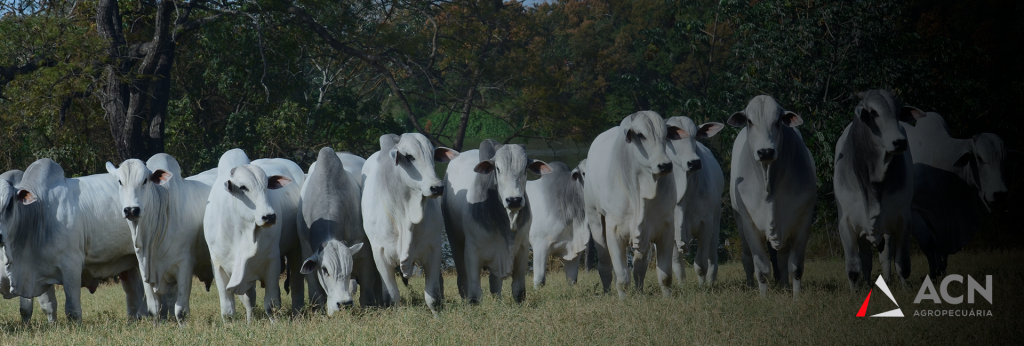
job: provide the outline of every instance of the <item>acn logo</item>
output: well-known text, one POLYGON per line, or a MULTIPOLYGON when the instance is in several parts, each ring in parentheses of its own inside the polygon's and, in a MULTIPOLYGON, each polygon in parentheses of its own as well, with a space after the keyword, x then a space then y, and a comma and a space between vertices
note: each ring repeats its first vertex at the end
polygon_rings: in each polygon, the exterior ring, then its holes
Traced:
MULTIPOLYGON (((892 310, 870 316, 871 317, 904 317, 904 315, 898 304, 891 293, 881 275, 880 274, 874 285, 881 290, 898 308, 892 310)), ((865 317, 868 306, 873 290, 870 290, 868 295, 861 306, 856 316, 859 317, 865 317)))

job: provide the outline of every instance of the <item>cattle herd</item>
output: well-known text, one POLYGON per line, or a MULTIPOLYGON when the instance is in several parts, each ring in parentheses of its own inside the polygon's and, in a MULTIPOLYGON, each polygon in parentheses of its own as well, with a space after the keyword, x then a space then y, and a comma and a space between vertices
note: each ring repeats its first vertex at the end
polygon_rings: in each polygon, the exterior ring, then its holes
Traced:
MULTIPOLYGON (((481 299, 481 272, 487 269, 490 293, 501 294, 503 278, 512 277, 512 296, 524 300, 531 248, 534 259, 534 287, 543 286, 548 256, 561 258, 569 284, 575 283, 580 257, 591 238, 596 245, 600 278, 607 292, 614 280, 618 297, 625 297, 631 278, 641 290, 650 258, 656 256, 658 282, 667 296, 674 277, 684 279, 683 254, 696 244, 693 268, 701 286, 715 283, 722 199, 726 181, 719 163, 698 138, 711 138, 725 126, 720 123, 697 124, 683 115, 667 119, 645 110, 625 117, 619 125, 600 134, 577 167, 531 159, 522 146, 486 140, 476 149, 462 152, 435 146, 419 133, 380 136, 380 150, 366 159, 324 147, 307 172, 287 159, 250 160, 240 148, 222 154, 217 168, 183 178, 178 162, 167 154, 107 166, 108 173, 68 179, 57 162, 41 158, 23 171, 11 170, 0 176, 0 292, 6 298, 20 297, 22 318, 28 322, 35 297, 50 321, 55 320, 55 285, 63 285, 67 319, 81 320, 81 287, 95 291, 101 279, 117 276, 125 292, 128 317, 174 318, 180 324, 188 314, 193 277, 218 290, 223 318, 234 316, 237 295, 251 320, 258 285, 265 288, 264 308, 269 318, 281 306, 280 275, 286 272, 294 313, 304 306, 306 288, 313 306, 330 315, 352 305, 356 292, 361 306, 387 306, 400 302, 396 273, 405 281, 418 265, 425 277, 424 302, 435 315, 443 300, 442 247, 446 235, 451 246, 459 295, 473 304, 481 299), (448 163, 443 180, 435 173, 435 163, 448 163), (527 182, 527 171, 542 178, 527 182)), ((838 210, 838 228, 846 256, 846 270, 852 290, 867 282, 875 250, 879 251, 883 276, 890 278, 892 260, 902 281, 910 277, 909 244, 913 234, 928 259, 931 276, 944 275, 948 255, 960 251, 979 227, 980 218, 1008 196, 1002 165, 1009 152, 999 137, 985 133, 969 139, 952 139, 941 115, 902 105, 890 93, 881 90, 861 93, 851 121, 836 144, 834 187, 838 210)), ((814 160, 796 128, 804 121, 768 96, 757 96, 726 122, 741 129, 733 145, 729 193, 742 247, 742 261, 749 285, 766 292, 769 276, 798 296, 817 194, 814 160)))

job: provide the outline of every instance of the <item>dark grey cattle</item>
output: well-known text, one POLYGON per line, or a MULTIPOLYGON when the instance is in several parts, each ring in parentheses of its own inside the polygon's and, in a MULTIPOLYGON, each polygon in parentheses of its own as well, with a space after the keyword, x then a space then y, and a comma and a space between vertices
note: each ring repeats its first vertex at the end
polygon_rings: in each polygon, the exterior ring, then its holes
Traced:
POLYGON ((915 127, 904 123, 909 139, 914 164, 913 233, 921 248, 928 258, 931 277, 944 275, 947 265, 948 256, 959 251, 971 240, 978 229, 985 214, 992 212, 993 207, 1004 202, 1009 193, 1004 178, 1004 163, 1009 153, 1000 137, 990 133, 977 134, 970 139, 951 138, 945 120, 937 113, 929 112, 925 118, 918 120, 915 127))
POLYGON ((752 99, 744 111, 737 112, 727 120, 730 125, 743 128, 737 136, 732 151, 730 194, 743 250, 743 262, 748 284, 752 286, 756 277, 762 295, 767 293, 767 277, 774 267, 776 281, 782 285, 788 285, 791 274, 794 298, 798 296, 803 270, 805 249, 810 229, 816 197, 816 177, 813 159, 800 134, 794 127, 804 123, 796 113, 784 110, 771 96, 760 95, 752 99), (769 259, 769 248, 778 252, 774 262, 769 259))
POLYGON ((911 153, 905 153, 908 145, 904 129, 899 125, 899 121, 909 121, 924 117, 925 113, 915 108, 901 105, 888 91, 874 90, 857 94, 861 99, 854 112, 854 119, 845 129, 836 145, 834 179, 834 188, 838 209, 838 229, 845 250, 846 268, 852 290, 856 289, 861 282, 869 283, 871 274, 873 248, 879 249, 883 275, 891 280, 891 259, 895 258, 895 263, 899 276, 905 281, 910 275, 909 238, 908 228, 911 220, 911 205, 913 194, 913 178, 911 153))
MULTIPOLYGON (((4 249, 3 242, 3 234, 2 223, 0 223, 0 295, 5 299, 12 299, 16 297, 10 290, 10 281, 6 271, 6 257, 3 253, 4 249)), ((50 322, 56 321, 56 297, 52 284, 43 295, 39 296, 39 302, 41 310, 45 313, 50 322)), ((21 181, 23 176, 23 172, 19 170, 12 170, 0 174, 0 189, 11 189, 21 181)), ((20 298, 20 312, 23 323, 29 323, 33 311, 32 307, 33 299, 29 298, 20 298)))
POLYGON ((363 228, 359 182, 359 178, 347 172, 332 148, 324 147, 319 152, 316 169, 310 173, 302 188, 297 221, 298 235, 305 260, 301 268, 301 273, 307 276, 310 298, 315 306, 322 307, 326 305, 328 316, 345 307, 353 305, 349 282, 354 277, 361 288, 360 303, 363 307, 380 305, 380 279, 373 256, 367 245, 367 251, 359 251, 368 240, 363 228))

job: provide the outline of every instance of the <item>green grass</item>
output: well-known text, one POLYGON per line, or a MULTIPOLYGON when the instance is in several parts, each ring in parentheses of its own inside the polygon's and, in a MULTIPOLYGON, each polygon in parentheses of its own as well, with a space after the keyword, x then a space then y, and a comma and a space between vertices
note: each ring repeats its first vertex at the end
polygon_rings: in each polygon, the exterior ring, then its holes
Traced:
MULTIPOLYGON (((488 296, 477 306, 469 306, 457 297, 454 274, 445 275, 446 306, 436 319, 423 304, 421 276, 410 280, 411 289, 402 287, 402 305, 386 309, 358 309, 329 318, 322 314, 309 314, 293 319, 283 315, 272 324, 257 306, 252 324, 246 324, 242 310, 234 322, 222 323, 215 290, 207 293, 197 281, 192 300, 192 310, 188 324, 180 329, 175 323, 131 322, 125 317, 123 293, 118 285, 104 285, 94 294, 83 294, 83 322, 79 325, 68 323, 63 316, 63 295, 59 289, 59 322, 50 325, 37 307, 30 326, 21 325, 17 300, 0 301, 0 345, 47 344, 166 344, 495 344, 831 344, 1006 344, 1024 341, 1022 304, 1024 281, 1024 251, 957 254, 951 258, 950 272, 973 276, 984 283, 984 275, 993 275, 994 305, 982 300, 976 304, 942 305, 946 309, 991 309, 993 317, 948 317, 860 318, 853 317, 868 292, 849 292, 841 259, 808 261, 801 298, 794 301, 789 290, 773 289, 764 297, 745 286, 742 266, 737 261, 723 265, 715 288, 698 289, 691 269, 684 283, 673 288, 673 297, 661 297, 654 270, 649 271, 644 292, 631 292, 625 301, 602 292, 597 272, 582 272, 577 286, 568 287, 560 270, 550 273, 547 286, 535 291, 531 276, 525 303, 516 305, 510 297, 510 280, 506 280, 502 298, 488 296)), ((917 255, 914 259, 915 274, 908 289, 897 283, 889 283, 904 313, 910 317, 916 309, 937 308, 929 303, 912 304, 926 269, 923 257, 917 255)), ((893 309, 892 303, 876 290, 867 313, 871 314, 893 309)), ((964 287, 952 284, 950 293, 961 294, 964 287)))

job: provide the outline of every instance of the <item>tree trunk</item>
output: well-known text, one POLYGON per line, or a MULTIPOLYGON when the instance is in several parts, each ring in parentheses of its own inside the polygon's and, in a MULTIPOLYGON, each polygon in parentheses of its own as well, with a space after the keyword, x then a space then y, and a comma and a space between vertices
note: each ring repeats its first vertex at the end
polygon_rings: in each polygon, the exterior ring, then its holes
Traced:
POLYGON ((461 113, 460 122, 453 145, 453 149, 461 152, 464 142, 465 133, 467 128, 472 106, 472 102, 476 88, 475 82, 469 89, 466 96, 461 113))

